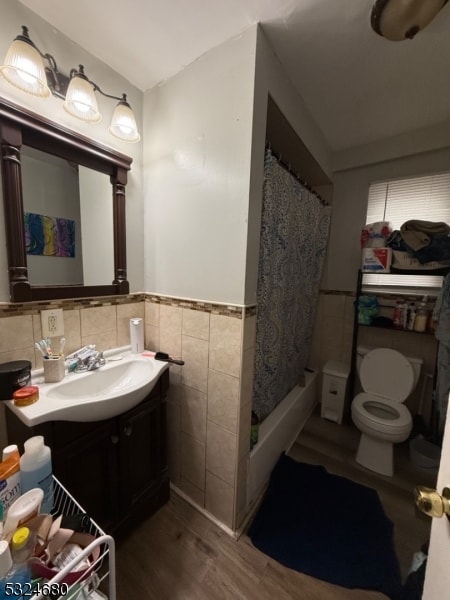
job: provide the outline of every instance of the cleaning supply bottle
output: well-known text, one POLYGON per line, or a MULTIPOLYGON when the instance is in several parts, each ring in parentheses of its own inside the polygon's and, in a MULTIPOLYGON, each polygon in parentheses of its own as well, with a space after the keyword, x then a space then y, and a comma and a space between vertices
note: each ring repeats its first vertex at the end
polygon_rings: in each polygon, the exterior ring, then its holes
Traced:
POLYGON ((27 585, 31 582, 30 571, 27 562, 29 557, 32 556, 34 545, 34 539, 33 535, 27 527, 22 527, 14 532, 11 541, 11 548, 6 540, 0 540, 0 600, 5 600, 12 597, 23 597, 18 590, 25 591, 27 585))
POLYGON ((44 491, 44 496, 41 507, 41 512, 45 514, 49 514, 53 507, 53 482, 51 452, 50 448, 44 444, 44 440, 43 436, 35 436, 24 441, 24 453, 20 459, 21 486, 22 494, 34 488, 40 488, 44 491))

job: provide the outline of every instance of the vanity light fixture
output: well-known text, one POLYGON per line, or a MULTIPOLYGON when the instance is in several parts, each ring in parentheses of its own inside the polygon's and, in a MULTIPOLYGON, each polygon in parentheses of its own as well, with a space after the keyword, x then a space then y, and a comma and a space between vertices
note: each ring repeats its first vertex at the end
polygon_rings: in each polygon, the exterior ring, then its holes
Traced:
POLYGON ((22 26, 22 33, 15 38, 6 55, 4 64, 0 68, 1 73, 9 83, 27 93, 41 97, 49 97, 50 93, 64 100, 63 107, 71 115, 86 122, 97 123, 101 121, 102 117, 99 111, 95 94, 97 92, 104 96, 118 101, 108 131, 114 136, 123 141, 132 142, 138 142, 140 138, 133 112, 124 93, 120 97, 108 94, 102 91, 100 87, 86 76, 83 65, 71 70, 68 77, 58 70, 56 62, 52 55, 42 53, 29 37, 27 26, 22 26), (46 66, 43 59, 48 62, 46 66))

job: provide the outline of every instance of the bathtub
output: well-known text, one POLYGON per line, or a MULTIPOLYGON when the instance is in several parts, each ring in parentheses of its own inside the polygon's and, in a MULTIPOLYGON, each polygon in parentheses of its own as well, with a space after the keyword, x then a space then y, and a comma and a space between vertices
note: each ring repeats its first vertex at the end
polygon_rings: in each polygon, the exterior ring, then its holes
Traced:
POLYGON ((319 400, 318 391, 318 371, 305 371, 305 385, 295 387, 276 407, 261 424, 259 430, 258 442, 250 453, 247 474, 247 506, 250 511, 267 486, 271 472, 281 453, 290 449, 319 400))

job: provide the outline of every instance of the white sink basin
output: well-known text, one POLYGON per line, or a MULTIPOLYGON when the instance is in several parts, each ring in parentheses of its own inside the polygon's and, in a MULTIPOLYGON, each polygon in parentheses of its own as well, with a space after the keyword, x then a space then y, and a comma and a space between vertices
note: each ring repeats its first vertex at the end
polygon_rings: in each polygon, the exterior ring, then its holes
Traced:
POLYGON ((98 369, 80 373, 68 373, 61 382, 50 384, 45 383, 41 374, 32 377, 32 384, 39 386, 39 400, 34 404, 24 407, 16 407, 12 401, 7 402, 11 409, 26 425, 31 426, 47 421, 60 420, 86 422, 107 419, 118 415, 134 407, 148 395, 164 370, 168 368, 167 363, 127 351, 115 355, 110 352, 105 352, 106 364, 98 369), (123 357, 117 361, 118 356, 123 357))

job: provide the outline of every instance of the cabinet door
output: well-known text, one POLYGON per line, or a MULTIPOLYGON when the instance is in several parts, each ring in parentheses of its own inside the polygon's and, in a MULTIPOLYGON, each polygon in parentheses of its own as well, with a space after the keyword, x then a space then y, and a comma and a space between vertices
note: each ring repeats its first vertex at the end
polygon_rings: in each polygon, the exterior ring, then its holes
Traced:
MULTIPOLYGON (((119 438, 115 420, 103 422, 94 430, 78 438, 56 453, 53 460, 53 471, 56 476, 84 509, 104 530, 108 531, 118 519, 118 448, 119 438)), ((73 422, 75 430, 78 424, 73 422)))
POLYGON ((162 456, 161 449, 162 434, 161 429, 161 407, 159 398, 155 397, 143 403, 119 418, 120 428, 120 449, 121 503, 122 511, 126 512, 137 505, 142 504, 151 496, 161 480, 161 460, 162 456))

